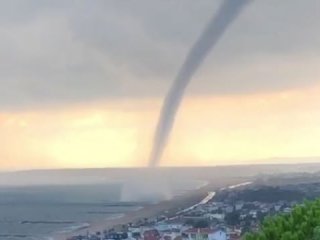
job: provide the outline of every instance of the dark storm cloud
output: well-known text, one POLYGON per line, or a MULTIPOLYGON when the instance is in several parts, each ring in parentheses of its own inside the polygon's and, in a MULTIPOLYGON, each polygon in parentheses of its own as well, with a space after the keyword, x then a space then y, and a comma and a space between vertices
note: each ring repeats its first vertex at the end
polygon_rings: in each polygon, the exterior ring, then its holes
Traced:
MULTIPOLYGON (((207 21, 218 6, 221 1, 195 1, 191 0, 161 1, 142 0, 138 1, 40 1, 30 0, 22 1, 0 1, 0 109, 9 109, 17 107, 28 107, 50 103, 65 103, 94 100, 103 98, 163 96, 185 55, 207 21)), ((224 40, 215 51, 215 57, 210 57, 197 76, 197 81, 189 88, 189 94, 223 94, 268 91, 311 85, 318 79, 319 72, 316 68, 317 57, 319 53, 320 33, 319 29, 320 7, 317 0, 285 0, 281 1, 272 0, 268 1, 257 1, 247 9, 248 13, 233 26, 233 30, 224 40)))

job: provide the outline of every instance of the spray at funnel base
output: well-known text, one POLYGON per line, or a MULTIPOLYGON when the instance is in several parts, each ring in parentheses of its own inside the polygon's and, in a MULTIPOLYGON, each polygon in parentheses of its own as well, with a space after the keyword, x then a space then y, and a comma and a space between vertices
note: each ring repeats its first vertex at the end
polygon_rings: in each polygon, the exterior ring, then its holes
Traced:
POLYGON ((201 65, 212 48, 214 48, 229 26, 237 17, 241 11, 251 0, 223 0, 223 1, 218 11, 209 22, 206 28, 192 47, 189 52, 173 83, 171 88, 165 98, 161 111, 154 139, 153 148, 150 156, 149 163, 149 167, 155 167, 159 164, 174 122, 176 114, 178 110, 186 88, 196 71, 201 65))

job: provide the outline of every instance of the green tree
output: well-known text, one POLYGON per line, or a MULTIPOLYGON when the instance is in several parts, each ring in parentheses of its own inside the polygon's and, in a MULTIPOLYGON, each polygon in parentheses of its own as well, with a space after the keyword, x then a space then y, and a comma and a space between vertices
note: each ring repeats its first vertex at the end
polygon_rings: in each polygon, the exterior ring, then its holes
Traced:
POLYGON ((239 212, 234 211, 232 212, 227 214, 225 218, 226 223, 229 225, 234 225, 238 224, 240 220, 240 216, 239 212))
POLYGON ((200 220, 199 220, 195 222, 194 221, 193 227, 196 228, 205 228, 209 227, 209 222, 207 220, 203 219, 202 219, 200 220))
POLYGON ((319 226, 315 228, 313 233, 313 237, 312 240, 320 240, 320 227, 319 226))
POLYGON ((260 232, 256 233, 250 233, 245 235, 244 239, 247 240, 320 240, 320 199, 312 202, 307 201, 302 205, 296 206, 290 214, 281 214, 277 216, 273 217, 267 217, 263 222, 260 232))

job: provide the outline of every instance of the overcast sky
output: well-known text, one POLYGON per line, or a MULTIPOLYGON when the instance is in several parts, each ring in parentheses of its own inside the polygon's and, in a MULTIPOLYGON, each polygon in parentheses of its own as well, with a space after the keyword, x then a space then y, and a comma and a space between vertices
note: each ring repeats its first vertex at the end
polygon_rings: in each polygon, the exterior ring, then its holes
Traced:
MULTIPOLYGON (((172 81, 188 50, 203 29, 207 21, 215 11, 220 1, 216 0, 182 0, 168 1, 136 0, 120 1, 116 0, 100 1, 29 0, 25 1, 12 0, 0 2, 0 77, 1 81, 0 96, 0 109, 8 109, 20 107, 28 108, 37 105, 83 102, 90 100, 128 97, 139 98, 153 96, 162 97, 172 81)), ((271 91, 310 86, 318 81, 320 73, 318 63, 320 36, 320 4, 318 0, 267 0, 257 0, 242 14, 236 23, 232 26, 198 73, 189 89, 187 94, 218 94, 249 93, 261 91, 271 91)))
MULTIPOLYGON (((162 101, 187 53, 223 0, 57 0, 0 0, 0 169, 11 169, 68 167, 145 166, 151 146, 154 130, 162 101)), ((196 74, 187 90, 186 98, 179 112, 169 145, 163 160, 164 165, 197 165, 236 164, 273 157, 285 157, 292 158, 319 156, 320 120, 320 0, 254 0, 231 26, 196 74)))

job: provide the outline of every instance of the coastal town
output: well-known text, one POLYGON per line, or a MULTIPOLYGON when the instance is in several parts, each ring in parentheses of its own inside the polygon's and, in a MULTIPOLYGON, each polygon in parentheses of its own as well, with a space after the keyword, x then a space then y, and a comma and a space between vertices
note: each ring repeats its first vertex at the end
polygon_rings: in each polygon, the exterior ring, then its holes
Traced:
MULTIPOLYGON (((261 223, 265 217, 281 213, 290 213, 293 207, 301 202, 305 196, 305 186, 297 186, 271 187, 251 186, 251 183, 246 183, 221 189, 216 192, 209 192, 207 196, 198 203, 185 209, 181 209, 174 214, 166 214, 166 212, 153 218, 145 218, 133 223, 124 224, 124 225, 96 232, 88 232, 83 235, 72 236, 66 240, 174 240, 240 240, 246 232, 251 232, 258 231, 261 223)), ((306 188, 313 193, 320 189, 319 185, 313 185, 313 189, 306 188)))

